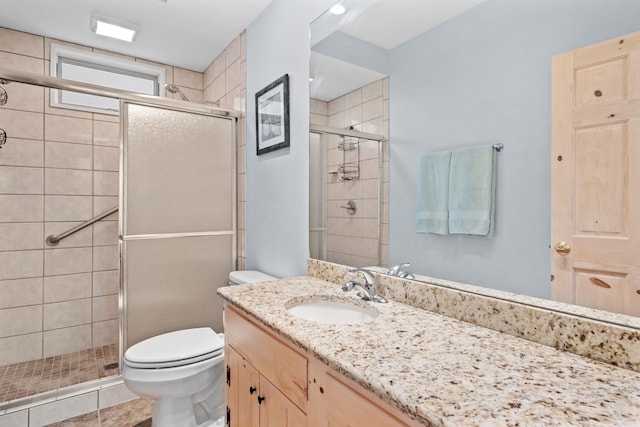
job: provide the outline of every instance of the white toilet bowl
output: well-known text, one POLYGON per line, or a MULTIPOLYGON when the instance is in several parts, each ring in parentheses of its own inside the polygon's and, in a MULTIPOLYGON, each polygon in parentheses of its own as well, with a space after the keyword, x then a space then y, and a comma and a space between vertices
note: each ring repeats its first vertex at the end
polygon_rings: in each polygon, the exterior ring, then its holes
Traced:
POLYGON ((125 352, 122 371, 122 376, 127 387, 135 394, 155 400, 152 419, 152 427, 171 427, 178 426, 191 427, 222 426, 224 422, 224 340, 221 334, 216 334, 211 328, 206 327, 175 331, 150 338, 133 345, 125 352))

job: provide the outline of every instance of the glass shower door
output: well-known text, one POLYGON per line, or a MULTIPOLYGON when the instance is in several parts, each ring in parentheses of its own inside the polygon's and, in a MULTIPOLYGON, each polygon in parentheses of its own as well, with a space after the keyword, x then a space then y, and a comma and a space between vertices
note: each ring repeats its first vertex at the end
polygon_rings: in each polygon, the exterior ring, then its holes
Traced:
POLYGON ((123 143, 122 147, 120 233, 124 349, 144 339, 162 333, 184 328, 208 326, 222 332, 222 303, 215 290, 226 283, 228 274, 235 266, 235 119, 123 101, 121 107, 123 122, 123 143))

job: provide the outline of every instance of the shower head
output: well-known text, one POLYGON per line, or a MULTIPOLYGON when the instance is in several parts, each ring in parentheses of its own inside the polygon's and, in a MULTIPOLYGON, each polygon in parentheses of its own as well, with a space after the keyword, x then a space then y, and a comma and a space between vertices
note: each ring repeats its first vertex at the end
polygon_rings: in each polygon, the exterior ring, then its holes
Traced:
POLYGON ((185 94, 179 89, 179 87, 173 84, 165 84, 164 86, 166 90, 173 94, 178 94, 185 101, 189 101, 189 100, 185 94))
POLYGON ((2 147, 6 142, 7 137, 6 134, 5 130, 0 128, 0 148, 2 148, 2 147))

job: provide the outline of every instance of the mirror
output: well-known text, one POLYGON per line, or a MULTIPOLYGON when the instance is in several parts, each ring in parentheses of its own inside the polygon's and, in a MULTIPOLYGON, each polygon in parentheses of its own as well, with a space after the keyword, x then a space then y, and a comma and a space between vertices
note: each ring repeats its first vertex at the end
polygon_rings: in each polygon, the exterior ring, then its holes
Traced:
MULTIPOLYGON (((624 0, 599 1, 565 0, 561 2, 532 0, 407 1, 387 0, 354 1, 341 0, 348 12, 338 17, 327 11, 311 25, 312 123, 319 118, 313 107, 321 93, 334 89, 333 98, 319 99, 331 107, 331 101, 368 86, 373 79, 355 87, 345 84, 367 71, 372 73, 368 78, 382 79, 388 87, 388 142, 383 144, 382 190, 381 194, 380 265, 385 266, 410 261, 413 273, 545 299, 551 299, 551 217, 551 64, 553 56, 640 30, 636 17, 640 15, 640 3, 624 0), (416 184, 419 159, 427 153, 482 145, 490 142, 504 144, 504 150, 496 156, 497 166, 495 232, 491 239, 481 236, 420 234, 415 230, 416 184), (329 65, 318 65, 325 56, 329 65), (328 89, 315 91, 317 85, 323 85, 328 89), (388 159, 389 174, 383 171, 388 159), (388 191, 383 188, 388 175, 388 191)), ((327 106, 327 120, 331 120, 332 110, 327 106)))

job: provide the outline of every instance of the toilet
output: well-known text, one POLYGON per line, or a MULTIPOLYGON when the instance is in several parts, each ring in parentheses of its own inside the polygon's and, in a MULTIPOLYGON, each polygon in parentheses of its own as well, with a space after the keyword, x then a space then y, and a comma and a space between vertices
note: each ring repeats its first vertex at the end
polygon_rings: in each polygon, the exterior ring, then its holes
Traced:
POLYGON ((251 270, 245 270, 243 271, 234 271, 230 272, 228 284, 233 286, 234 285, 251 284, 273 280, 277 280, 277 278, 264 273, 259 271, 251 270))
MULTIPOLYGON (((149 338, 131 346, 124 354, 122 370, 122 376, 125 384, 132 392, 140 396, 155 400, 152 417, 152 427, 222 427, 225 422, 224 369, 224 336, 207 327, 201 327, 174 331, 149 338)), ((277 278, 258 271, 234 271, 229 274, 229 284, 234 285, 269 281, 277 278)))
POLYGON ((127 387, 137 395, 155 400, 152 417, 152 427, 184 426, 189 427, 215 427, 224 425, 224 390, 223 385, 224 339, 222 334, 218 334, 208 327, 203 327, 170 332, 149 338, 130 347, 125 353, 123 360, 122 377, 127 387))

